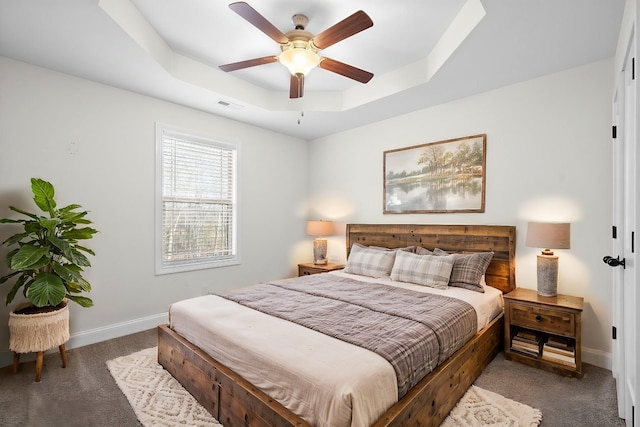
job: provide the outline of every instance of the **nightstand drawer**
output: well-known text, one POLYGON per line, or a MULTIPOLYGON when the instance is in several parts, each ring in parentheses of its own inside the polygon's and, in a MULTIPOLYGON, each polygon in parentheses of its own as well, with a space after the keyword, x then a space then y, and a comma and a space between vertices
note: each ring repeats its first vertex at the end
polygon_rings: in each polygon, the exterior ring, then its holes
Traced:
POLYGON ((298 265, 298 275, 302 276, 323 273, 341 269, 346 266, 343 264, 337 264, 331 263, 323 265, 318 265, 311 263, 303 263, 298 265))
POLYGON ((556 310, 550 310, 542 308, 536 305, 521 304, 512 302, 509 306, 511 323, 515 325, 556 334, 561 334, 572 337, 576 336, 576 319, 574 313, 556 310))

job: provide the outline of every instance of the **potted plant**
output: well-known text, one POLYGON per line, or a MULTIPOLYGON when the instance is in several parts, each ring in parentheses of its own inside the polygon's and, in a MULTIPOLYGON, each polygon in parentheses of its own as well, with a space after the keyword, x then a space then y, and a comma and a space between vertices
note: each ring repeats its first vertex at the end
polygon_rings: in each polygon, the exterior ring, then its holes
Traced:
POLYGON ((85 254, 95 255, 92 250, 80 245, 79 241, 92 238, 97 231, 87 225, 92 223, 86 217, 88 212, 79 210, 81 206, 75 203, 59 209, 54 199, 55 192, 52 184, 41 179, 31 178, 31 187, 34 202, 46 215, 32 213, 10 206, 11 210, 24 215, 27 219, 0 219, 0 223, 22 224, 23 230, 5 240, 3 244, 16 247, 6 255, 6 264, 12 272, 0 278, 0 285, 12 278, 16 279, 6 298, 6 305, 11 304, 20 288, 28 302, 17 307, 10 312, 9 324, 10 334, 10 348, 14 353, 14 371, 17 371, 20 353, 36 352, 36 382, 40 379, 43 352, 59 346, 64 366, 67 362, 63 344, 69 339, 68 312, 67 301, 73 301, 86 308, 94 305, 91 299, 80 294, 91 291, 91 285, 82 276, 83 269, 91 264, 85 254))

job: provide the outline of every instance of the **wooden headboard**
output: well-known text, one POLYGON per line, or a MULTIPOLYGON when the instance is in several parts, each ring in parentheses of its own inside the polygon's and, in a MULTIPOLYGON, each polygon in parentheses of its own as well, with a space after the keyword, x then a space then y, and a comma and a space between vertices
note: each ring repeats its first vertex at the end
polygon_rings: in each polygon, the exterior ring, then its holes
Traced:
POLYGON ((357 243, 367 246, 377 246, 389 248, 399 248, 409 246, 421 246, 430 250, 436 247, 451 253, 462 252, 468 253, 493 251, 494 255, 485 275, 485 280, 488 285, 498 289, 505 293, 515 289, 515 242, 516 230, 515 226, 481 225, 393 224, 347 224, 346 229, 347 257, 353 243, 357 243))

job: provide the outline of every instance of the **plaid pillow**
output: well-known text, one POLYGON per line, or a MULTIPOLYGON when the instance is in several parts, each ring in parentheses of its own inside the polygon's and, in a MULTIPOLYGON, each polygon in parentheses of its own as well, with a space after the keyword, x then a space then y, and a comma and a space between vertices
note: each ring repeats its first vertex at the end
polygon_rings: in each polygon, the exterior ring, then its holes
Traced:
POLYGON ((419 246, 417 247, 416 248, 415 253, 421 255, 433 255, 433 252, 425 248, 419 246))
MULTIPOLYGON (((464 254, 454 254, 449 256, 454 256, 454 264, 448 286, 459 287, 478 292, 485 293, 481 284, 481 280, 494 254, 493 252, 480 252, 482 253, 464 254)), ((450 254, 440 249, 436 248, 433 254, 441 256, 450 254)))
POLYGON ((367 247, 354 242, 351 248, 347 263, 344 271, 348 273, 355 274, 377 278, 388 277, 393 266, 396 255, 396 250, 381 248, 367 247))
POLYGON ((440 256, 420 255, 398 251, 391 273, 391 279, 396 281, 407 282, 446 290, 454 263, 454 256, 440 256))

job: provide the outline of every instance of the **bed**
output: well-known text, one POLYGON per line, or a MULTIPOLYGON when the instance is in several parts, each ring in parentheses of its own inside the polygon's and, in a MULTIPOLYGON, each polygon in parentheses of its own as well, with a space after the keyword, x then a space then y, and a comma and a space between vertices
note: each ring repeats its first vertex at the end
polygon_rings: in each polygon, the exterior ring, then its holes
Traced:
MULTIPOLYGON (((166 325, 158 327, 158 361, 210 412, 227 427, 238 426, 310 426, 307 421, 280 403, 282 396, 277 396, 278 401, 263 391, 264 386, 257 387, 242 376, 224 364, 196 345, 198 335, 180 334, 166 325)), ((370 424, 374 426, 406 426, 415 425, 438 426, 472 383, 497 353, 501 345, 503 322, 501 314, 492 319, 465 344, 388 407, 370 424)), ((416 246, 429 249, 440 248, 451 253, 473 253, 491 251, 493 256, 484 276, 485 284, 505 293, 515 288, 515 227, 486 225, 394 225, 349 224, 346 229, 347 249, 355 244, 367 247, 401 248, 416 246)), ((257 384, 256 377, 245 374, 257 384)))

